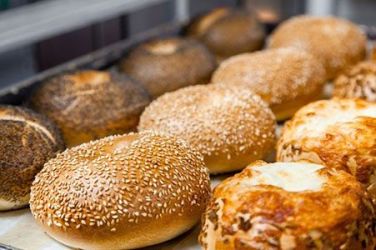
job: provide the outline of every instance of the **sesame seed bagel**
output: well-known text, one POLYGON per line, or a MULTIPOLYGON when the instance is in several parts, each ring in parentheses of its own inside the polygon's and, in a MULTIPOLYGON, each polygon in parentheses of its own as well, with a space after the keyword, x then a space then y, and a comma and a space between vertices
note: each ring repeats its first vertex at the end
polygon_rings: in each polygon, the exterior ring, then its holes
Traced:
POLYGON ((366 54, 366 37, 359 27, 349 21, 334 17, 316 17, 303 15, 291 18, 278 26, 271 36, 269 46, 270 48, 293 47, 304 49, 311 53, 318 58, 325 67, 326 72, 328 79, 332 79, 348 67, 364 59, 366 54))
POLYGON ((369 101, 376 102, 376 62, 372 61, 366 61, 358 64, 350 68, 344 73, 337 77, 334 83, 334 87, 333 94, 335 97, 346 98, 360 98, 369 101))
POLYGON ((298 111, 292 120, 288 121, 283 128, 282 133, 277 145, 277 161, 288 161, 307 160, 313 162, 324 164, 331 168, 344 170, 352 174, 361 182, 365 184, 372 193, 376 196, 376 103, 367 102, 363 100, 347 99, 332 99, 319 101, 309 104, 298 111))
POLYGON ((0 211, 20 208, 28 205, 30 194, 30 188, 35 176, 42 168, 44 163, 51 158, 54 157, 56 152, 63 149, 64 147, 60 133, 54 124, 53 124, 46 118, 26 108, 7 106, 0 105, 0 201, 0 211))
POLYGON ((145 106, 149 104, 150 98, 146 91, 140 86, 131 81, 127 77, 102 71, 93 71, 89 70, 65 74, 53 78, 45 82, 33 93, 27 104, 32 108, 54 120, 61 130, 65 141, 68 147, 71 147, 92 140, 115 134, 120 134, 135 130, 139 120, 139 117, 145 106))
POLYGON ((175 38, 168 38, 164 39, 153 40, 140 45, 130 52, 130 54, 124 58, 120 64, 120 70, 139 82, 148 90, 152 97, 156 98, 166 92, 170 92, 183 87, 191 85, 208 83, 211 75, 216 66, 215 58, 206 47, 197 41, 191 39, 175 38))
POLYGON ((284 163, 280 162, 268 164, 264 162, 258 161, 248 167, 240 173, 227 179, 216 187, 203 219, 203 225, 199 240, 204 250, 272 249, 291 250, 321 249, 372 250, 376 247, 375 207, 370 200, 369 195, 354 177, 343 171, 338 171, 319 165, 302 162, 294 163, 284 163))
POLYGON ((188 230, 197 223, 205 207, 210 195, 210 187, 208 173, 200 154, 193 150, 184 142, 173 137, 150 132, 107 137, 103 139, 87 143, 67 150, 45 164, 43 170, 37 175, 31 190, 30 208, 35 219, 50 236, 66 245, 76 248, 85 249, 132 249, 156 244, 170 239, 188 230))
POLYGON ((204 43, 217 58, 220 61, 228 57, 241 53, 254 51, 262 48, 265 38, 265 31, 263 26, 250 14, 239 10, 228 8, 217 8, 193 20, 193 22, 188 26, 187 35, 197 39, 204 43))
POLYGON ((292 48, 285 48, 281 49, 274 49, 251 53, 247 53, 232 57, 221 63, 219 67, 214 73, 211 81, 216 84, 228 85, 236 85, 242 88, 246 88, 250 89, 263 98, 269 105, 276 116, 277 120, 283 120, 292 116, 297 109, 306 104, 321 97, 323 85, 325 82, 325 73, 321 64, 311 55, 304 51, 292 48))
POLYGON ((220 173, 234 171, 242 168, 254 160, 262 159, 273 149, 275 137, 275 118, 271 111, 259 96, 246 89, 240 89, 217 85, 200 85, 185 88, 162 96, 150 104, 145 110, 141 117, 138 129, 142 131, 147 130, 156 130, 175 135, 185 140, 194 148, 203 154, 206 165, 211 173, 220 173))

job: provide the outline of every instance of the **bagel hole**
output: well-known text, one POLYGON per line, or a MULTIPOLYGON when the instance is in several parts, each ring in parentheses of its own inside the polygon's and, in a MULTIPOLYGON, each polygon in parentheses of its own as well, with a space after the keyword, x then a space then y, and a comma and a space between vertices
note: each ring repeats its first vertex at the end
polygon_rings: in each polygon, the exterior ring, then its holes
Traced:
POLYGON ((169 40, 167 41, 161 41, 148 45, 147 50, 151 53, 157 55, 169 55, 174 53, 178 50, 179 46, 179 45, 178 41, 174 40, 169 40))
POLYGON ((80 84, 95 84, 93 85, 101 84, 107 82, 108 82, 112 79, 111 78, 110 74, 106 72, 94 71, 81 71, 83 72, 78 72, 70 76, 70 77, 75 83, 80 84))
POLYGON ((223 17, 227 15, 230 11, 229 9, 225 8, 221 8, 216 10, 201 19, 198 29, 199 33, 204 33, 208 29, 216 22, 223 17))

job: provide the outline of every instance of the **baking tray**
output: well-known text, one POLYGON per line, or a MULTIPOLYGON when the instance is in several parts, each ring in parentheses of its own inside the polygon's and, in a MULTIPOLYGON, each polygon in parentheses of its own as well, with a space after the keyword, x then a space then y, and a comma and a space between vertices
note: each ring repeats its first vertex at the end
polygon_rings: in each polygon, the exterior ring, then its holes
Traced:
POLYGON ((151 39, 177 35, 181 34, 185 26, 185 23, 179 22, 172 22, 149 30, 136 35, 128 39, 123 40, 99 50, 93 52, 77 58, 71 61, 49 69, 35 75, 27 79, 11 85, 11 86, 0 89, 0 104, 4 104, 21 105, 25 99, 36 86, 47 79, 58 74, 71 71, 83 69, 99 69, 116 70, 116 63, 131 49, 140 43, 151 39))

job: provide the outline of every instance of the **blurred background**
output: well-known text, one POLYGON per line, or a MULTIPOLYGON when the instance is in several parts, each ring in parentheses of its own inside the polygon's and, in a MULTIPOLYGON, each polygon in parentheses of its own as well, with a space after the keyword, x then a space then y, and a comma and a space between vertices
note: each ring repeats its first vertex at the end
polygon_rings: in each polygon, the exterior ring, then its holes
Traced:
POLYGON ((276 24, 290 16, 305 13, 316 15, 337 15, 367 26, 376 26, 376 0, 370 0, 0 0, 0 89, 32 76, 39 72, 130 37, 136 34, 166 23, 185 21, 194 16, 216 7, 223 6, 242 6, 254 12, 263 23, 276 24))

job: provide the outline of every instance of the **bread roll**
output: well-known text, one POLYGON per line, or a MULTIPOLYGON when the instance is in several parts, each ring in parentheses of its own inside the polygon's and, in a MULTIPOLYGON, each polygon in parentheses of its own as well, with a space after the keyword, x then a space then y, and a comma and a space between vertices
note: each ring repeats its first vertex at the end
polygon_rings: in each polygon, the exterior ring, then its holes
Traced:
POLYGON ((330 168, 347 171, 355 176, 360 182, 364 183, 373 194, 376 197, 376 128, 376 103, 367 102, 363 100, 347 99, 334 99, 315 102, 308 105, 299 110, 293 118, 285 124, 280 138, 277 145, 277 161, 290 161, 305 160, 317 163, 324 164, 330 168))
POLYGON ((249 90, 216 85, 199 85, 185 88, 162 96, 150 104, 141 116, 138 128, 140 131, 153 130, 175 135, 185 140, 204 155, 205 163, 211 173, 220 173, 238 170, 255 160, 264 158, 273 149, 275 137, 275 118, 271 111, 263 101, 249 90))
POLYGON ((172 91, 187 86, 191 85, 208 83, 212 73, 216 66, 215 58, 204 45, 192 39, 174 38, 167 38, 154 40, 140 45, 130 52, 130 54, 124 58, 120 64, 120 70, 139 82, 148 90, 152 97, 156 98, 164 93, 172 91))
POLYGON ((376 62, 372 61, 366 61, 358 64, 350 68, 344 73, 337 77, 334 83, 334 89, 333 94, 335 97, 346 98, 360 98, 372 102, 376 102, 376 62))
POLYGON ((0 211, 20 208, 28 205, 30 195, 30 188, 35 176, 42 168, 44 163, 51 158, 54 157, 56 152, 63 149, 64 147, 60 133, 54 124, 53 124, 46 118, 26 108, 8 106, 0 105, 0 186, 0 211))
POLYGON ((246 52, 250 52, 261 49, 264 43, 265 37, 265 30, 262 24, 258 22, 254 16, 244 11, 223 7, 221 8, 217 8, 205 14, 194 19, 187 29, 187 35, 197 39, 204 43, 216 56, 219 61, 220 61, 234 55, 246 52))
POLYGON ((227 179, 216 187, 211 201, 208 206, 204 217, 203 226, 200 236, 200 242, 204 250, 266 249, 279 249, 284 250, 315 249, 372 250, 376 247, 375 212, 375 207, 372 203, 368 194, 354 177, 343 171, 332 170, 320 165, 302 162, 294 163, 284 163, 280 162, 268 164, 258 161, 248 167, 240 173, 227 179))
POLYGON ((197 223, 206 205, 210 192, 210 187, 208 173, 201 156, 184 142, 173 137, 155 133, 144 133, 109 137, 69 149, 48 162, 43 169, 37 176, 32 186, 30 205, 32 213, 36 220, 51 237, 73 248, 88 249, 132 249, 151 245, 166 241, 188 230, 197 223))
POLYGON ((270 48, 293 47, 307 50, 319 59, 324 64, 328 80, 332 79, 348 67, 364 59, 366 54, 366 36, 357 25, 346 20, 334 17, 316 17, 303 15, 291 18, 278 26, 271 36, 269 46, 270 48))
POLYGON ((139 117, 145 106, 149 104, 150 98, 146 91, 140 86, 131 81, 127 77, 100 71, 90 71, 92 70, 65 74, 55 77, 50 80, 43 83, 32 95, 29 101, 29 105, 34 109, 44 114, 56 122, 62 131, 67 146, 70 147, 92 140, 98 139, 109 135, 120 134, 135 130, 139 120, 139 117))
POLYGON ((290 117, 302 106, 314 100, 319 99, 322 95, 322 89, 325 82, 325 72, 320 62, 312 56, 304 51, 292 48, 285 48, 281 49, 274 49, 252 53, 247 53, 232 57, 221 63, 219 67, 214 73, 212 79, 212 83, 230 86, 234 85, 252 90, 266 101, 276 116, 277 120, 283 120, 290 117))

